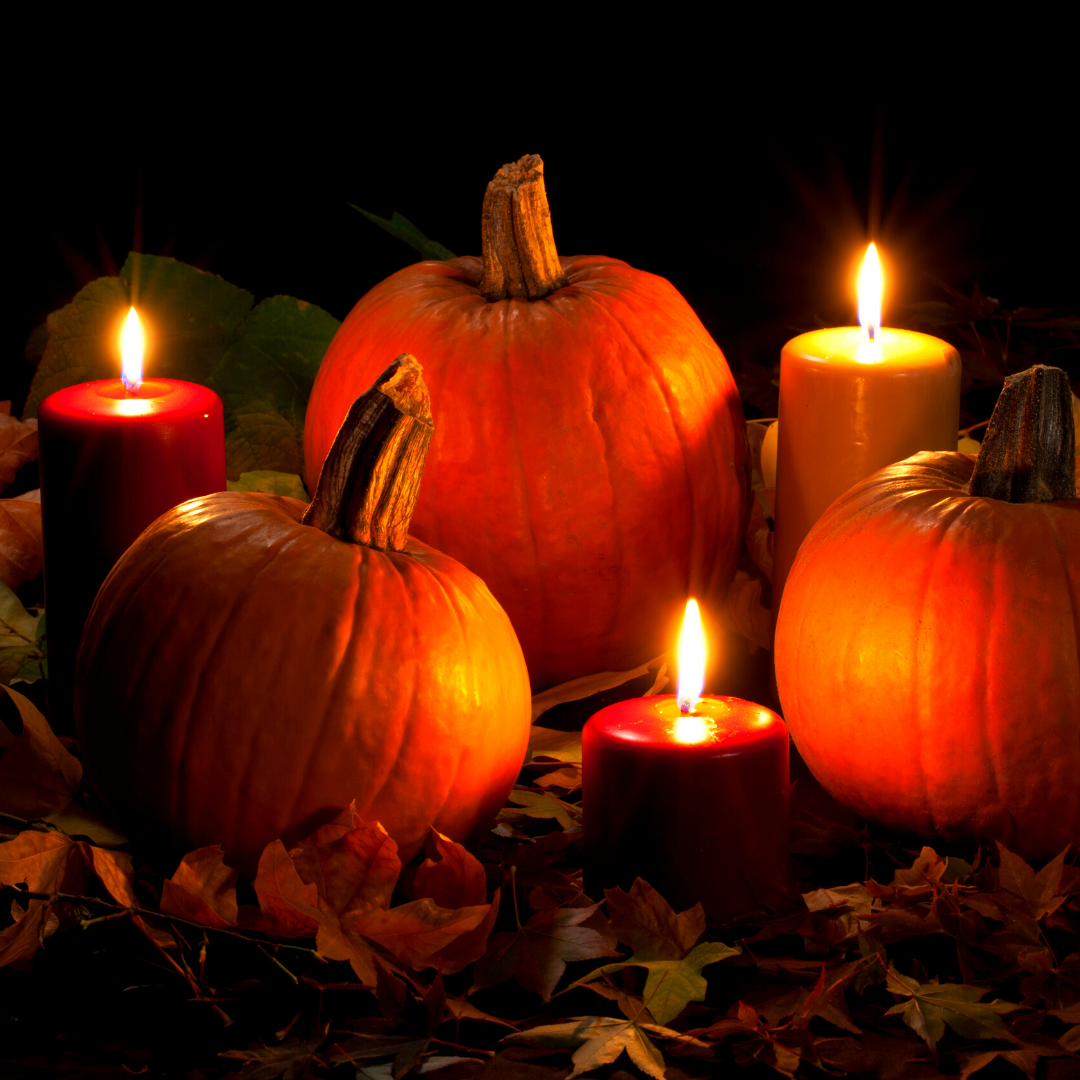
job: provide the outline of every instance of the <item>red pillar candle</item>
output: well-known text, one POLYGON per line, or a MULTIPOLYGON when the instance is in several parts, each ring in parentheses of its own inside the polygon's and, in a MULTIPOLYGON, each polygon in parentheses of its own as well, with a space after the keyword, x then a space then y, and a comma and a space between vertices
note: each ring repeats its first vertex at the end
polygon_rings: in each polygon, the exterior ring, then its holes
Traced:
POLYGON ((785 893, 788 839, 789 754, 788 731, 782 719, 768 708, 736 698, 706 695, 684 689, 684 660, 680 655, 680 694, 641 698, 615 703, 591 717, 583 731, 583 795, 587 889, 592 894, 616 885, 627 889, 638 875, 655 887, 678 911, 701 901, 711 922, 725 923, 778 906, 785 893))
POLYGON ((56 728, 71 730, 73 674, 82 628, 98 589, 116 561, 143 529, 168 509, 191 498, 226 489, 222 401, 213 391, 196 384, 175 380, 141 380, 141 374, 129 370, 130 355, 125 355, 125 378, 79 384, 51 394, 39 406, 39 452, 46 595, 50 714, 56 728))

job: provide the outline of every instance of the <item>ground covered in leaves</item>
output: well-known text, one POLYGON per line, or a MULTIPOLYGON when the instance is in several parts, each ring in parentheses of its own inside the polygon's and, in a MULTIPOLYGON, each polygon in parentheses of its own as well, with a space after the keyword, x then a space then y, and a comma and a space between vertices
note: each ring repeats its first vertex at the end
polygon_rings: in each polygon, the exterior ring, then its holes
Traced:
MULTIPOLYGON (((583 879, 579 733, 544 725, 572 726, 615 690, 607 686, 596 696, 541 716, 521 779, 484 847, 471 852, 434 832, 422 861, 403 868, 391 837, 349 809, 294 848, 268 844, 253 883, 240 880, 212 847, 168 865, 155 851, 132 848, 85 792, 78 763, 27 699, 3 689, 6 750, 0 761, 7 803, 42 816, 3 815, 0 874, 7 924, 0 932, 1 1074, 11 1078, 56 1076, 241 1077, 245 1080, 426 1075, 444 1080, 553 1080, 575 1076, 713 1077, 738 1066, 739 1075, 923 1077, 1024 1076, 1063 1080, 1080 1070, 1080 871, 1067 853, 1037 868, 1006 851, 936 849, 866 828, 830 801, 796 761, 789 906, 741 926, 708 927, 699 907, 676 913, 652 884, 589 893, 583 879)), ((657 672, 644 669, 618 691, 640 693, 662 684, 657 672)))
MULTIPOLYGON (((21 420, 0 403, 0 515, 0 1076, 7 1078, 131 1076, 255 1080, 428 1076, 442 1080, 560 1080, 567 1077, 839 1076, 1063 1080, 1080 1075, 1080 872, 1075 851, 1033 868, 1005 849, 955 848, 882 833, 836 807, 795 758, 788 906, 741 926, 707 926, 699 908, 675 913, 664 899, 662 881, 603 891, 583 875, 579 730, 588 715, 614 700, 664 689, 663 661, 537 695, 533 741, 523 773, 486 844, 472 852, 434 833, 422 860, 403 868, 390 837, 349 810, 291 849, 269 844, 254 882, 239 880, 214 847, 171 859, 151 845, 132 845, 92 798, 71 740, 53 734, 41 713, 47 669, 34 410, 45 393, 85 379, 113 375, 112 324, 135 288, 160 337, 156 374, 211 384, 224 400, 230 487, 307 497, 301 482, 303 406, 336 321, 314 306, 283 296, 265 300, 171 259, 132 256, 119 276, 95 280, 30 338, 26 357, 38 367, 21 420)), ((1037 361, 1063 364, 1077 380, 1075 315, 1003 307, 994 299, 941 286, 947 299, 915 306, 908 322, 953 341, 964 360, 963 449, 972 452, 1004 377, 1037 361)), ((742 561, 721 616, 740 678, 767 676, 773 491, 759 461, 767 420, 749 423, 754 499, 742 561)), ((754 416, 776 416, 777 370, 743 362, 737 376, 744 404, 754 416)), ((397 215, 375 222, 433 259, 450 255, 397 215)), ((728 673, 724 691, 757 697, 728 673)))

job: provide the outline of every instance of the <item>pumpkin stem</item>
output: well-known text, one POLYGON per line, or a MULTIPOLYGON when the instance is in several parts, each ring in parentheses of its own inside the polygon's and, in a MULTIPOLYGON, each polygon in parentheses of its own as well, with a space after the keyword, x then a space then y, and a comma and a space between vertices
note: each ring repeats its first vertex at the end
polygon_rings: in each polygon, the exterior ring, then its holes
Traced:
POLYGON ((1054 501, 1076 498, 1075 436, 1071 388, 1068 377, 1061 369, 1040 364, 1006 379, 992 415, 968 488, 970 494, 1016 503, 1054 501))
POLYGON ((354 402, 340 428, 322 468, 315 494, 301 521, 336 538, 384 550, 403 551, 418 494, 426 456, 433 431, 430 403, 420 364, 406 352, 385 369, 372 386, 354 402))
POLYGON ((543 162, 537 154, 525 156, 500 168, 488 186, 483 203, 482 222, 483 269, 478 289, 489 302, 509 297, 525 297, 533 301, 569 284, 556 252, 543 174, 543 162))

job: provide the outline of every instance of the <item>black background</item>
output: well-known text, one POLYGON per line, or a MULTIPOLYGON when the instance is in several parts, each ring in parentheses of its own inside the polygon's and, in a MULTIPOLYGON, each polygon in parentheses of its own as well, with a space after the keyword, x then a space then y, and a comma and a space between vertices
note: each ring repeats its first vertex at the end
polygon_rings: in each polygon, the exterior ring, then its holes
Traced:
POLYGON ((32 372, 21 356, 29 333, 94 275, 115 272, 131 247, 190 261, 262 296, 285 292, 319 304, 341 319, 368 287, 418 256, 348 207, 350 201, 388 218, 395 209, 458 254, 478 253, 480 207, 486 182, 501 164, 531 151, 543 155, 559 251, 613 255, 669 278, 688 298, 735 367, 745 358, 769 366, 795 331, 854 321, 854 268, 869 237, 880 241, 888 277, 885 322, 903 326, 905 303, 941 297, 934 277, 967 291, 976 283, 1006 306, 1076 307, 1079 300, 1075 99, 1061 30, 1025 40, 1017 28, 1002 28, 990 46, 958 32, 944 41, 910 27, 889 51, 868 50, 859 35, 813 48, 791 39, 782 52, 759 37, 742 37, 718 24, 645 34, 631 51, 594 36, 565 49, 536 47, 517 71, 487 47, 417 53, 413 44, 370 29, 353 50, 330 26, 300 34, 290 54, 287 26, 277 45, 192 52, 147 38, 106 53, 69 43, 63 56, 17 81, 13 88, 9 271, 14 293, 4 325, 3 393, 19 404, 32 372))

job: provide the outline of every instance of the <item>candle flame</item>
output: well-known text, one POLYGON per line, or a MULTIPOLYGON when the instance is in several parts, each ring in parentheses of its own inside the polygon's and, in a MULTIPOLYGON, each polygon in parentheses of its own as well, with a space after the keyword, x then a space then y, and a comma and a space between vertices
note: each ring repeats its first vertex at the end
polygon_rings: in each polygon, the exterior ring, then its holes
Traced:
POLYGON ((881 326, 881 309, 883 286, 882 270, 875 243, 871 243, 868 248, 859 274, 858 287, 859 324, 867 331, 869 341, 874 341, 877 333, 881 326))
MULTIPOLYGON (((678 707, 683 714, 691 714, 700 699, 704 684, 705 654, 705 643, 698 603, 691 598, 687 603, 678 649, 679 679, 677 699, 678 707)), ((696 739, 687 741, 701 741, 696 739)))
POLYGON ((143 330, 136 311, 133 306, 129 311, 121 333, 120 346, 122 363, 121 380, 125 388, 130 392, 138 391, 143 381, 142 367, 145 342, 143 330))

